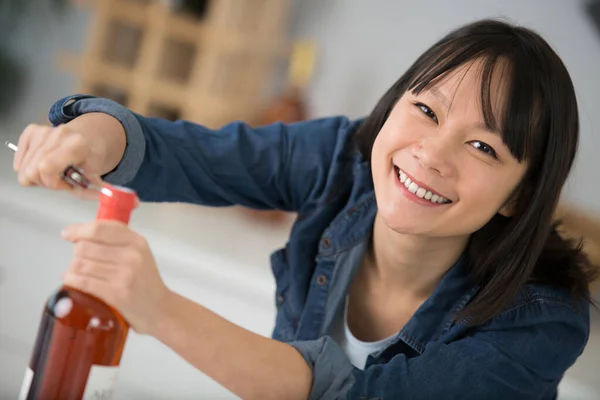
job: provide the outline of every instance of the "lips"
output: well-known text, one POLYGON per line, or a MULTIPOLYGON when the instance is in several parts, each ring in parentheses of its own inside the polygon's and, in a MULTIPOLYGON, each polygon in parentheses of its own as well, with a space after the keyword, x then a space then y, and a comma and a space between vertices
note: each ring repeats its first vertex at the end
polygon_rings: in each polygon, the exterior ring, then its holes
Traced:
POLYGON ((452 202, 448 199, 440 194, 429 187, 420 183, 415 182, 413 178, 408 175, 407 173, 396 167, 396 171, 398 175, 399 180, 406 188, 409 192, 420 198, 431 202, 435 204, 448 204, 452 202))

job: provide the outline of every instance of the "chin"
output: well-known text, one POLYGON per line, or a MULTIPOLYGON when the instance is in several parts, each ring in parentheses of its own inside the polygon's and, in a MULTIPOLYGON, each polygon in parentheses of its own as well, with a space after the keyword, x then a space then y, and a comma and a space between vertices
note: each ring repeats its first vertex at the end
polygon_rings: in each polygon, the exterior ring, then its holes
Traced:
POLYGON ((470 235, 475 229, 469 229, 473 224, 463 218, 458 219, 452 218, 448 215, 437 214, 433 216, 430 212, 419 212, 419 208, 416 209, 408 204, 402 204, 402 202, 392 202, 379 207, 377 218, 388 228, 399 234, 432 237, 453 237, 470 235))
POLYGON ((394 205, 391 205, 378 208, 378 218, 390 229, 398 233, 405 234, 422 234, 429 229, 427 229, 427 224, 421 219, 417 218, 413 215, 411 215, 410 210, 405 207, 399 207, 394 205))

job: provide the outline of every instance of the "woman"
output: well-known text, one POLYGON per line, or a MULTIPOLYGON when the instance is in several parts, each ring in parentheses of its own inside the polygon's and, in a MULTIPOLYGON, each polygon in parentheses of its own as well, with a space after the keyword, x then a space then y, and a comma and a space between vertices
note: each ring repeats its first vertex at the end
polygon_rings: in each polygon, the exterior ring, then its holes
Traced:
POLYGON ((121 223, 97 222, 69 226, 63 236, 75 244, 74 256, 63 282, 99 297, 120 310, 137 332, 152 335, 234 393, 247 399, 400 399, 404 398, 555 399, 561 377, 583 351, 589 332, 589 284, 595 272, 579 248, 559 237, 552 225, 553 213, 577 151, 578 119, 574 89, 565 66, 544 40, 531 30, 485 19, 455 30, 425 52, 385 94, 368 117, 354 122, 340 116, 287 125, 277 124, 253 129, 238 121, 215 131, 188 122, 172 122, 140 116, 108 100, 78 95, 59 100, 49 114, 54 127, 29 126, 22 134, 14 163, 21 185, 66 189, 58 174, 70 163, 80 164, 89 174, 136 189, 142 201, 180 201, 213 206, 242 205, 259 209, 282 209, 299 214, 286 247, 272 254, 271 263, 277 286, 277 316, 272 340, 247 331, 171 291, 163 283, 146 242, 121 223))

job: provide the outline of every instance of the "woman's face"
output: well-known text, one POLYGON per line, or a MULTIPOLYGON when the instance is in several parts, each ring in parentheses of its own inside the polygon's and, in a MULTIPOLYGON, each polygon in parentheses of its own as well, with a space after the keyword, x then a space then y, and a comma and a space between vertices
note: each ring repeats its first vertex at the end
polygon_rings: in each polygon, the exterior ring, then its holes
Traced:
MULTIPOLYGON (((517 161, 504 144, 500 135, 486 128, 481 108, 480 77, 477 63, 468 68, 463 68, 451 74, 431 88, 416 96, 409 92, 404 94, 393 109, 374 142, 372 153, 372 171, 379 212, 380 216, 391 229, 401 233, 440 237, 469 235, 483 226, 497 213, 510 215, 510 207, 508 202, 526 170, 526 164, 517 161)), ((497 78, 492 84, 493 93, 497 94, 496 105, 501 104, 502 86, 497 78)))

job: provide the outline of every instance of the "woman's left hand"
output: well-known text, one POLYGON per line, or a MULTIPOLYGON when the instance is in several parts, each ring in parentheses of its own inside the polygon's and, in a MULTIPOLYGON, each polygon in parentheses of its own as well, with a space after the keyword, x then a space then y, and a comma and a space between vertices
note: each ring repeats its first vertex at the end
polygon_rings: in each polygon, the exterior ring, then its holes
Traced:
POLYGON ((73 259, 63 277, 64 284, 88 293, 101 299, 118 310, 137 333, 146 334, 152 332, 152 325, 161 319, 159 315, 170 293, 160 276, 153 256, 145 239, 124 224, 116 221, 101 221, 72 225, 63 230, 62 237, 74 243, 73 259))

